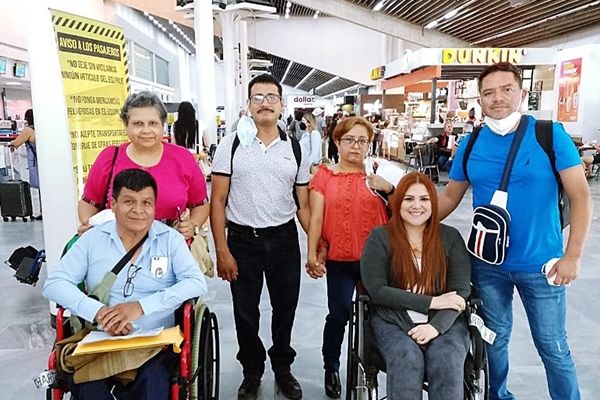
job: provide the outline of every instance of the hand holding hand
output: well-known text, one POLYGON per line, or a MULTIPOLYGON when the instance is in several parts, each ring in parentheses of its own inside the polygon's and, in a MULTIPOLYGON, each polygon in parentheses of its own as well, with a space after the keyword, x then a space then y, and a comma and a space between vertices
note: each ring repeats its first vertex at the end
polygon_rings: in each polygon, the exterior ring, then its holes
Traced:
POLYGON ((408 334, 417 344, 422 345, 426 344, 439 335, 439 333, 436 328, 429 324, 421 324, 423 325, 418 325, 411 329, 408 334))
POLYGON ((314 259, 309 258, 305 266, 306 270, 308 274, 311 278, 316 279, 323 277, 326 273, 326 271, 325 264, 314 259))
POLYGON ((465 310, 466 304, 465 299, 457 294, 455 290, 438 296, 433 297, 430 305, 430 309, 438 310, 447 309, 452 309, 460 312, 465 310))

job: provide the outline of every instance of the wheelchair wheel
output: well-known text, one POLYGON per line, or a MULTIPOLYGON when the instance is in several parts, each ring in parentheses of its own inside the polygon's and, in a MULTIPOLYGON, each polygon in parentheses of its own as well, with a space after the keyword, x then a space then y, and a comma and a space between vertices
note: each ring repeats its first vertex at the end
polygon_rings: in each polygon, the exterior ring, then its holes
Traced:
POLYGON ((207 306, 199 302, 195 308, 195 314, 193 330, 192 355, 192 362, 193 374, 191 384, 191 400, 218 400, 219 396, 219 344, 218 327, 216 315, 210 312, 207 306))
POLYGON ((467 359, 465 371, 465 400, 489 400, 489 383, 488 379, 489 375, 486 346, 478 331, 471 330, 470 349, 467 359))
POLYGON ((359 365, 357 352, 359 339, 358 334, 358 315, 357 311, 359 304, 355 300, 352 304, 351 311, 349 318, 347 359, 346 382, 346 400, 353 400, 357 398, 358 373, 359 365))
POLYGON ((378 400, 377 374, 379 372, 375 366, 365 364, 366 359, 365 354, 368 350, 364 343, 367 336, 364 331, 365 327, 365 302, 358 300, 352 303, 351 314, 349 318, 348 349, 346 379, 346 400, 378 400))

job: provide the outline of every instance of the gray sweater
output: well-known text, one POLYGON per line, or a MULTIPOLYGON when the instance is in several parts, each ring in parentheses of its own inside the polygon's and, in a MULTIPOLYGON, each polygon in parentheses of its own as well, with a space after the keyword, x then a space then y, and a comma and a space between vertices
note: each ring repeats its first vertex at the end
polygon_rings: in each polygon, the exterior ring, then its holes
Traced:
MULTIPOLYGON (((441 334, 445 333, 453 324, 460 313, 451 309, 437 310, 430 310, 432 296, 415 293, 395 287, 392 281, 391 268, 391 251, 389 247, 388 233, 384 225, 374 229, 369 236, 362 253, 361 260, 361 275, 363 284, 371 298, 372 310, 376 315, 389 322, 399 325, 402 330, 406 332, 415 326, 406 310, 413 310, 421 313, 428 314, 428 322, 441 334)), ((454 228, 442 224, 440 232, 443 247, 448 260, 447 271, 447 292, 455 291, 466 299, 470 293, 470 280, 471 268, 470 259, 463 240, 459 232, 454 228)))

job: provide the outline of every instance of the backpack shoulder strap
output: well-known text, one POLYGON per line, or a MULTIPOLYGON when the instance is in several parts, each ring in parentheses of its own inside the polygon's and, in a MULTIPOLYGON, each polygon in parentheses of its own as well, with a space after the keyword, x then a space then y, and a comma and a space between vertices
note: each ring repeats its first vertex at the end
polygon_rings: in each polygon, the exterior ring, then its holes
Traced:
POLYGON ((236 133, 231 133, 236 135, 232 144, 230 162, 230 177, 233 173, 233 161, 235 153, 240 144, 240 142, 239 138, 236 133))
POLYGON ((291 142, 293 153, 299 170, 301 163, 302 158, 301 151, 301 146, 299 142, 295 137, 291 137, 291 142))
POLYGON ((536 139, 539 144, 547 155, 550 161, 551 166, 554 174, 560 186, 562 187, 560 177, 555 165, 556 157, 553 148, 553 122, 549 120, 537 120, 536 123, 536 139))
MULTIPOLYGON (((295 137, 291 136, 290 138, 293 152, 297 165, 297 171, 295 181, 297 180, 302 158, 301 147, 299 141, 295 137)), ((292 192, 294 201, 298 210, 300 209, 300 205, 299 200, 297 196, 295 184, 292 187, 292 192)))
POLYGON ((462 162, 463 172, 468 182, 469 180, 468 172, 467 167, 468 160, 473 148, 482 128, 483 127, 479 126, 475 127, 473 131, 469 137, 463 158, 462 162))

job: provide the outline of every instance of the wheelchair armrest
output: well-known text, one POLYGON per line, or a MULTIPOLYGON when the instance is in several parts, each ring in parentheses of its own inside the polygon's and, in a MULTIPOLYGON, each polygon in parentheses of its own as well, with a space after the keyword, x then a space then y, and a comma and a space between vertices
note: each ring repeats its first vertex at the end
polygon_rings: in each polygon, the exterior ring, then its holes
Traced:
POLYGON ((181 306, 176 309, 174 313, 175 315, 175 325, 180 325, 178 326, 183 327, 183 323, 186 317, 190 317, 193 313, 193 308, 197 302, 197 298, 191 298, 182 303, 181 306))
POLYGON ((472 306, 481 307, 483 303, 481 299, 480 298, 471 296, 468 300, 468 304, 472 306))
POLYGON ((65 338, 65 334, 64 330, 65 326, 64 314, 65 310, 62 306, 57 305, 56 324, 56 340, 59 341, 65 338))
POLYGON ((358 295, 358 301, 361 302, 368 303, 370 300, 370 296, 367 294, 362 294, 358 295))

